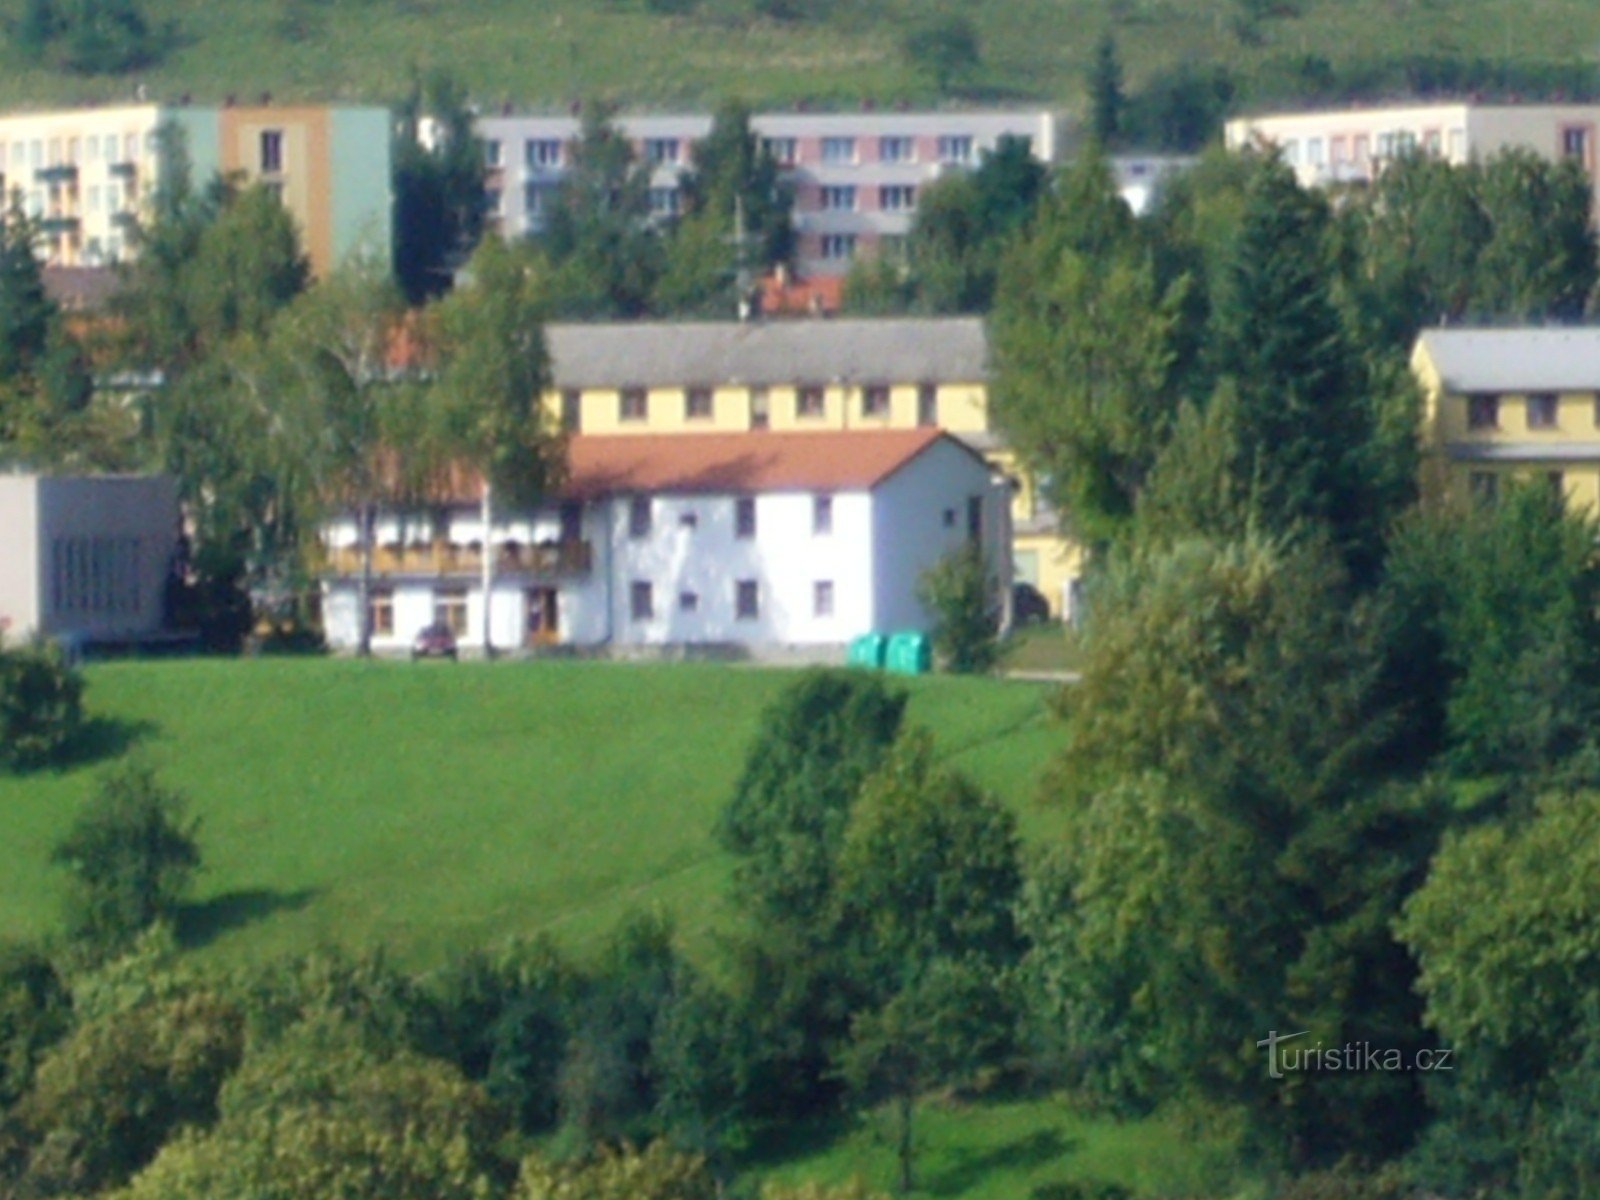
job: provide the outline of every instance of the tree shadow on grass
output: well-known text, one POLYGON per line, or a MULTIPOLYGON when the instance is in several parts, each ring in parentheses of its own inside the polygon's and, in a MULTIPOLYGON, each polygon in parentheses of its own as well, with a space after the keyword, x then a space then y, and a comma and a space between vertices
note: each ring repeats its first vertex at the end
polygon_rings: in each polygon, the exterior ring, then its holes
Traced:
POLYGON ((979 1150, 955 1151, 949 1155, 955 1160, 951 1166, 921 1179, 919 1189, 934 1196, 953 1196, 963 1194, 975 1188, 997 1169, 1024 1170, 1054 1162, 1073 1150, 1078 1143, 1065 1139, 1059 1130, 1049 1129, 1036 1131, 1000 1146, 979 1150))
POLYGON ((70 769, 93 765, 121 757, 138 744, 159 731, 160 726, 149 720, 129 720, 96 716, 84 721, 55 765, 59 769, 70 769))
POLYGON ((184 905, 178 914, 177 932, 180 943, 187 948, 198 948, 208 944, 230 931, 284 912, 300 911, 320 894, 320 889, 310 888, 285 891, 258 888, 230 891, 203 901, 184 905))

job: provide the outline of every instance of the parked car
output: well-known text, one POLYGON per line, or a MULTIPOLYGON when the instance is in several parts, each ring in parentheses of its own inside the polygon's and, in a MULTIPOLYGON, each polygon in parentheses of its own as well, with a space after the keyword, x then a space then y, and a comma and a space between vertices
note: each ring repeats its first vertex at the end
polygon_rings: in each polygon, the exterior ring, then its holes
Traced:
POLYGON ((413 661, 423 658, 434 657, 448 658, 454 661, 457 657, 457 640, 451 628, 445 622, 435 622, 420 630, 412 644, 411 657, 413 661))

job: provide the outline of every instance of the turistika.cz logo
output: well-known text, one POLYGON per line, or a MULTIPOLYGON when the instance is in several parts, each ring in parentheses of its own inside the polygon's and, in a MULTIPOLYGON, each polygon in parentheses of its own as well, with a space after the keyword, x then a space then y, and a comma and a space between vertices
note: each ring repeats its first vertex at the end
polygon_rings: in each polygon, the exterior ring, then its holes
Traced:
POLYGON ((1379 1071, 1445 1071, 1453 1069, 1451 1048, 1421 1049, 1409 1054, 1397 1048, 1378 1046, 1366 1041, 1350 1042, 1330 1047, 1318 1042, 1288 1045, 1309 1035, 1309 1030, 1286 1034, 1273 1031, 1255 1044, 1268 1050, 1268 1073, 1270 1078, 1281 1079, 1290 1073, 1379 1071))

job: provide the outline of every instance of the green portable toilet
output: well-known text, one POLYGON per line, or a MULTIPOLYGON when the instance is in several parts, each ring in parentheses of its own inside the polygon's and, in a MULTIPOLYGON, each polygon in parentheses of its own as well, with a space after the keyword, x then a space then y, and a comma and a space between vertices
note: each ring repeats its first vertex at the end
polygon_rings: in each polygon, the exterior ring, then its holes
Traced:
POLYGON ((867 633, 852 640, 848 647, 847 662, 849 666, 873 669, 883 669, 889 640, 885 635, 877 633, 867 633))
POLYGON ((927 673, 931 668, 932 662, 931 647, 927 635, 916 631, 905 631, 891 635, 889 639, 886 660, 887 669, 892 672, 913 675, 927 673))

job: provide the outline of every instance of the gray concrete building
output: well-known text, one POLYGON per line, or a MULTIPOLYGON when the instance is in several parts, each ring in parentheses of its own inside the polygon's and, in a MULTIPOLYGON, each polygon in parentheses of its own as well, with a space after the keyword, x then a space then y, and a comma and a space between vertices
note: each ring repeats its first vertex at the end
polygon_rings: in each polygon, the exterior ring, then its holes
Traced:
POLYGON ((166 476, 96 476, 76 477, 0 473, 0 632, 10 641, 38 635, 89 641, 131 639, 157 633, 162 627, 166 583, 171 573, 179 531, 179 512, 175 482, 166 476))

